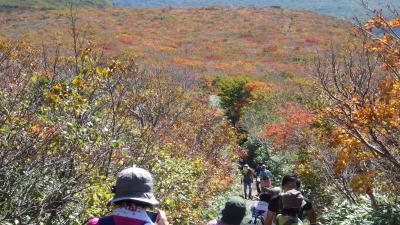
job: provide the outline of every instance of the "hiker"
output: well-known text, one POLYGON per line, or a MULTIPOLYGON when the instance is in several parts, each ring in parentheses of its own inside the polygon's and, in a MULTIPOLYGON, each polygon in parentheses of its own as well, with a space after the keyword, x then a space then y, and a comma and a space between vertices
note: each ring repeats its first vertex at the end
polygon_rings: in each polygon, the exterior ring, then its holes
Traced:
POLYGON ((222 216, 220 220, 215 220, 211 221, 206 225, 240 225, 246 213, 246 206, 245 202, 242 198, 238 197, 231 197, 231 198, 227 200, 223 209, 221 212, 221 216, 222 216))
POLYGON ((261 193, 260 182, 261 178, 260 177, 260 173, 262 169, 262 163, 258 163, 258 164, 255 171, 256 171, 256 187, 258 195, 262 194, 261 193))
POLYGON ((303 197, 300 192, 294 189, 292 189, 282 194, 281 198, 282 200, 282 213, 277 215, 276 218, 276 225, 303 225, 303 222, 300 220, 299 215, 302 206, 306 204, 303 197))
MULTIPOLYGON (((295 174, 289 174, 285 176, 284 176, 282 180, 282 193, 272 198, 269 203, 269 209, 267 214, 265 218, 265 222, 264 225, 271 225, 274 220, 278 214, 282 214, 282 195, 286 192, 293 189, 299 189, 301 184, 300 180, 298 178, 295 174)), ((299 212, 299 218, 303 220, 303 212, 306 211, 308 212, 308 218, 310 222, 310 225, 316 225, 316 214, 311 202, 304 198, 305 203, 301 208, 299 212)))
POLYGON ((276 196, 278 196, 281 192, 281 191, 280 187, 270 187, 268 188, 263 188, 262 191, 264 192, 272 195, 271 199, 276 196))
POLYGON ((264 217, 268 210, 268 206, 270 199, 274 196, 272 192, 264 192, 259 195, 259 201, 250 206, 250 210, 252 214, 252 220, 248 223, 251 223, 253 219, 254 219, 253 223, 256 224, 258 218, 260 217, 264 217))
POLYGON ((112 215, 99 218, 90 219, 86 224, 89 225, 169 225, 165 214, 162 210, 156 208, 155 212, 145 211, 153 208, 158 202, 155 198, 152 192, 153 184, 153 180, 151 174, 147 171, 140 168, 133 167, 122 170, 118 175, 116 185, 111 188, 114 195, 109 201, 115 208, 112 213, 112 215))
POLYGON ((262 168, 260 172, 260 185, 261 189, 265 188, 269 188, 272 187, 272 173, 268 170, 267 169, 266 164, 262 165, 262 168))
POLYGON ((255 175, 253 171, 249 166, 248 164, 245 164, 242 171, 243 177, 244 193, 244 198, 247 199, 251 199, 252 197, 252 188, 253 178, 255 175), (247 190, 248 188, 248 192, 247 190))

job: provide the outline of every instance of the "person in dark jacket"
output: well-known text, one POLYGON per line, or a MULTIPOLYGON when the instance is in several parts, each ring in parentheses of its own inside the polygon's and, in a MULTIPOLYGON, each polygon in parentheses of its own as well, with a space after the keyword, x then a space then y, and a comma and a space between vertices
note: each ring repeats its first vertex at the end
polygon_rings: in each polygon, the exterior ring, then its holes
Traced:
MULTIPOLYGON (((266 215, 264 225, 271 225, 275 219, 276 216, 283 213, 282 195, 290 190, 296 189, 296 190, 300 188, 301 183, 297 175, 291 173, 284 176, 282 180, 282 193, 272 198, 269 203, 269 209, 267 214, 266 215)), ((301 208, 298 215, 300 219, 303 219, 303 212, 306 211, 308 212, 308 218, 310 222, 310 225, 315 225, 317 224, 316 219, 316 214, 311 202, 305 198, 304 199, 304 203, 301 208)))
POLYGON ((253 179, 255 176, 255 175, 254 171, 250 168, 248 164, 245 164, 242 171, 243 179, 242 179, 244 187, 244 198, 247 199, 251 199, 252 197, 252 187, 253 179))
POLYGON ((260 182, 260 173, 262 169, 262 163, 258 163, 258 164, 255 171, 256 173, 256 187, 258 195, 262 194, 261 193, 260 182))

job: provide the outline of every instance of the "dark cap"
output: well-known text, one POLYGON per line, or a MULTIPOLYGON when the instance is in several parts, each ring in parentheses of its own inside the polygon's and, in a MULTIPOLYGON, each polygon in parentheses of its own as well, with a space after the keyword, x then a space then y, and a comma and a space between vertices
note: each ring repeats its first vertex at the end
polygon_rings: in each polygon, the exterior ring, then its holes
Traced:
POLYGON ((225 223, 236 225, 236 224, 240 224, 244 217, 246 213, 246 206, 245 202, 242 198, 238 197, 232 197, 225 203, 225 207, 222 211, 222 216, 221 221, 225 223))
POLYGON ((291 182, 296 182, 296 185, 298 180, 299 182, 299 180, 296 174, 290 173, 286 175, 285 175, 282 180, 282 187, 291 182))

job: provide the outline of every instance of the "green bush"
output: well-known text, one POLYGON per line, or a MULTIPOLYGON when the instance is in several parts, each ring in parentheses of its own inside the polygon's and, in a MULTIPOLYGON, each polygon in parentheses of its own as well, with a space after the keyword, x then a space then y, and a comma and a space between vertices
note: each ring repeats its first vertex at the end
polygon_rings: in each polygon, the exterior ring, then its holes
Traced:
POLYGON ((226 77, 224 78, 218 77, 213 80, 213 85, 219 88, 220 90, 218 94, 220 98, 220 105, 225 111, 226 116, 231 120, 233 124, 237 123, 240 117, 241 112, 240 112, 250 94, 249 92, 245 90, 244 86, 249 81, 245 78, 241 77, 226 77))
POLYGON ((396 225, 400 224, 400 208, 398 204, 393 201, 389 201, 387 197, 383 196, 379 196, 379 201, 381 204, 378 210, 372 209, 369 198, 365 196, 361 196, 358 204, 351 204, 347 201, 337 197, 335 203, 331 207, 324 209, 321 217, 323 224, 336 225, 396 225))

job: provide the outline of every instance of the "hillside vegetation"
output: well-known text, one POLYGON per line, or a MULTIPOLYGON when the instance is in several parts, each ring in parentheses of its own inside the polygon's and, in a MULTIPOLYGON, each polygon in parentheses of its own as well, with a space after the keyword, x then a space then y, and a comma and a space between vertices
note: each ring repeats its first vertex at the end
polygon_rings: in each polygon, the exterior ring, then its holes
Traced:
MULTIPOLYGON (((285 9, 261 9, 249 8, 233 9, 217 7, 209 8, 174 9, 83 9, 78 11, 80 28, 85 30, 85 34, 108 54, 114 54, 120 52, 131 52, 135 54, 138 61, 143 63, 179 73, 185 73, 189 76, 197 78, 214 76, 216 74, 241 75, 279 82, 288 74, 297 75, 304 77, 307 73, 305 64, 309 64, 312 57, 320 50, 329 48, 331 42, 335 43, 348 38, 347 28, 351 26, 348 22, 335 18, 308 12, 285 9)), ((14 13, 2 15, 1 26, 2 33, 12 37, 17 37, 23 34, 30 36, 36 44, 53 40, 72 42, 68 32, 64 32, 69 26, 66 20, 67 11, 49 11, 33 13, 14 13)))
MULTIPOLYGON (((4 12, 17 10, 36 9, 50 9, 63 8, 68 6, 68 4, 72 1, 68 0, 0 0, 0 11, 4 12)), ((72 0, 73 4, 77 7, 100 7, 111 6, 110 0, 72 0)))
MULTIPOLYGON (((75 6, 76 7, 104 7, 108 6, 138 8, 166 8, 170 7, 174 8, 183 7, 213 7, 217 6, 230 7, 256 7, 260 8, 265 7, 284 8, 288 8, 308 11, 350 20, 355 17, 365 19, 366 19, 371 15, 366 10, 359 0, 330 0, 308 1, 284 0, 203 0, 187 0, 183 1, 179 0, 168 0, 166 1, 156 0, 77 0, 72 0, 75 6)), ((49 9, 64 8, 71 0, 0 0, 0 11, 4 11, 8 12, 16 10, 49 9)), ((400 7, 400 1, 380 0, 368 0, 368 8, 375 9, 380 8, 387 12, 386 6, 400 7)))
POLYGON ((234 83, 237 76, 243 77, 241 85, 255 78, 261 82, 247 84, 243 103, 254 101, 254 106, 274 105, 256 96, 280 96, 276 107, 287 101, 296 101, 295 93, 310 92, 310 77, 307 69, 319 48, 328 49, 331 43, 346 39, 348 23, 342 20, 307 12, 283 9, 256 9, 252 8, 232 9, 214 7, 183 9, 77 9, 76 14, 76 46, 74 42, 69 9, 1 13, 1 32, 5 37, 1 39, 0 87, 2 105, 1 118, 11 118, 0 122, 2 138, 0 144, 5 156, 0 165, 0 196, 1 218, 7 221, 19 220, 23 224, 45 222, 49 224, 80 224, 87 218, 105 214, 105 205, 110 196, 107 186, 111 185, 114 174, 122 168, 134 164, 147 168, 155 175, 157 195, 174 224, 201 224, 218 214, 219 202, 237 185, 236 166, 237 159, 246 155, 237 146, 245 140, 233 126, 233 122, 247 130, 256 130, 266 122, 262 113, 256 129, 248 129, 251 121, 240 118, 239 105, 229 106, 229 96, 221 98, 232 111, 226 118, 222 109, 209 106, 209 95, 219 95, 218 88, 234 83), (26 196, 27 201, 20 202, 21 196, 26 196), (234 82, 224 82, 231 76, 234 82), (49 163, 39 167, 43 161, 49 163), (59 165, 55 171, 52 165, 59 165), (14 149, 20 149, 16 155, 14 149), (10 186, 14 192, 10 195, 10 186))
POLYGON ((87 219, 108 214, 107 202, 112 194, 108 188, 115 182, 115 174, 123 168, 137 165, 150 171, 154 176, 154 193, 173 224, 204 224, 217 216, 226 196, 239 194, 240 178, 237 162, 246 163, 253 167, 259 163, 267 164, 272 173, 272 184, 279 187, 283 175, 294 172, 302 179, 301 192, 312 201, 320 222, 333 225, 348 224, 399 225, 400 152, 398 138, 400 134, 400 33, 400 15, 396 12, 388 19, 377 11, 372 19, 356 26, 338 18, 304 11, 276 8, 226 8, 222 7, 135 9, 105 7, 14 11, 0 13, 0 220, 7 224, 81 224, 87 219))
MULTIPOLYGON (((218 5, 228 7, 277 7, 299 9, 315 12, 348 19, 352 19, 353 17, 368 18, 365 8, 361 5, 361 1, 357 0, 301 0, 303 1, 295 0, 184 0, 186 1, 178 0, 148 0, 144 1, 140 0, 113 0, 114 5, 122 7, 144 7, 148 8, 155 7, 197 7, 201 6, 206 7, 218 5)), ((399 8, 400 2, 398 1, 384 0, 368 0, 368 6, 372 8, 385 8, 388 4, 399 8)))

